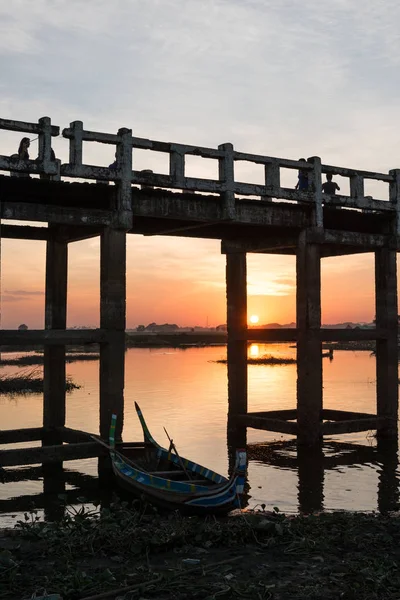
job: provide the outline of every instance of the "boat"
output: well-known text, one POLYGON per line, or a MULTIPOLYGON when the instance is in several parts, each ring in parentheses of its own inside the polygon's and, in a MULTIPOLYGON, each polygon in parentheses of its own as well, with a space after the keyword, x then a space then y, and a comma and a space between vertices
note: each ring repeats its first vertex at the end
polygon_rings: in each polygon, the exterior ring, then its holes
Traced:
POLYGON ((113 470, 118 484, 131 494, 163 509, 178 510, 187 514, 223 514, 240 507, 240 496, 243 492, 247 460, 245 450, 237 450, 234 471, 230 479, 179 455, 172 439, 168 449, 164 448, 155 441, 148 428, 139 406, 135 401, 135 407, 143 430, 144 438, 143 446, 121 446, 121 452, 117 450, 115 439, 115 429, 118 415, 112 415, 109 440, 109 447, 113 470))

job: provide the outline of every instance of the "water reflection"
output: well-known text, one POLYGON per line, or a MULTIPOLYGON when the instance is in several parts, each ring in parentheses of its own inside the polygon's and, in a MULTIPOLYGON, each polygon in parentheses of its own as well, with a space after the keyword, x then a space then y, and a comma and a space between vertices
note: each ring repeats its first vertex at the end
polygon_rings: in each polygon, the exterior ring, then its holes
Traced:
MULTIPOLYGON (((288 512, 295 512, 300 508, 306 512, 328 509, 363 510, 391 510, 398 502, 399 471, 396 444, 368 439, 366 433, 356 433, 326 441, 322 448, 312 453, 298 451, 295 442, 287 436, 259 430, 235 430, 234 424, 227 420, 227 366, 214 361, 227 356, 225 347, 190 348, 184 351, 170 349, 128 349, 126 358, 124 441, 136 441, 143 438, 133 402, 139 402, 154 438, 162 444, 167 443, 163 426, 177 442, 179 453, 226 475, 233 466, 234 450, 248 444, 250 458, 248 476, 248 506, 264 503, 270 508, 275 505, 288 512), (254 442, 262 442, 261 446, 254 446, 254 442)), ((3 513, 20 514, 35 505, 44 508, 48 498, 56 499, 60 493, 66 493, 67 501, 75 503, 83 496, 89 501, 99 499, 98 463, 96 458, 64 463, 62 470, 52 475, 41 467, 8 469, 4 473, 5 483, 0 485, 0 525, 7 526, 14 522, 3 513)), ((375 360, 368 353, 336 351, 333 361, 324 360, 324 404, 326 408, 371 412, 375 411, 375 360)), ((296 365, 272 366, 249 365, 249 411, 292 409, 296 404, 296 365)), ((67 396, 67 426, 97 433, 99 411, 98 396, 99 366, 97 361, 69 363, 66 372, 82 387, 67 396)), ((2 430, 41 426, 43 398, 38 394, 10 399, 0 395, 0 421, 2 430)), ((295 356, 295 349, 283 344, 267 345, 261 343, 250 346, 250 355, 295 356)), ((9 367, 2 367, 1 373, 9 372, 9 367)))
POLYGON ((298 480, 298 511, 307 514, 333 508, 325 505, 324 483, 326 474, 344 467, 355 467, 360 468, 373 465, 378 475, 377 493, 378 491, 377 506, 379 512, 384 513, 398 509, 399 503, 399 477, 398 440, 379 440, 376 446, 370 446, 332 441, 324 442, 311 450, 292 441, 286 441, 267 444, 257 444, 248 446, 249 461, 272 466, 281 470, 288 470, 297 474, 298 480))
MULTIPOLYGON (((343 468, 354 468, 373 467, 377 476, 377 509, 383 513, 399 509, 399 477, 398 442, 391 440, 379 440, 376 446, 330 441, 321 444, 311 451, 292 440, 258 444, 247 444, 250 471, 253 465, 267 466, 279 471, 282 475, 286 472, 292 472, 297 479, 297 510, 305 514, 315 513, 333 508, 326 503, 325 487, 327 476, 334 472, 342 473, 343 468)), ((2 483, 12 485, 16 491, 19 483, 30 482, 38 482, 40 488, 36 494, 23 494, 0 500, 0 512, 17 515, 20 519, 22 513, 36 509, 48 520, 56 520, 62 518, 66 504, 72 505, 91 502, 109 504, 111 493, 118 492, 110 475, 109 465, 103 464, 108 458, 101 458, 99 464, 99 478, 70 469, 71 463, 60 463, 31 467, 3 469, 2 474, 2 483)), ((234 465, 235 449, 246 446, 246 431, 244 427, 235 427, 231 424, 227 431, 229 469, 230 475, 234 465)), ((254 498, 257 492, 256 482, 247 476, 242 506, 254 506, 254 498)), ((2 526, 11 525, 9 520, 3 522, 2 526)))
POLYGON ((253 358, 255 358, 259 356, 260 352, 259 346, 256 344, 252 344, 249 349, 249 356, 253 358))

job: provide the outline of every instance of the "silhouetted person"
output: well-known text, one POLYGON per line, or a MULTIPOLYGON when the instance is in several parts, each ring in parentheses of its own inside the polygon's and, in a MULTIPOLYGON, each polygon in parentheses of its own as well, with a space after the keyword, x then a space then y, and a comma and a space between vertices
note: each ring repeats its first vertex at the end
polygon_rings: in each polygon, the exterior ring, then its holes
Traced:
MULTIPOLYGON (((308 189, 308 174, 307 170, 301 168, 298 172, 298 181, 295 187, 296 190, 301 191, 307 191, 308 189)), ((304 161, 305 163, 305 158, 300 158, 299 161, 304 161)))
POLYGON ((115 153, 115 158, 114 162, 109 165, 108 168, 112 170, 117 170, 117 150, 115 153))
POLYGON ((328 173, 326 176, 327 181, 322 185, 322 190, 324 194, 334 195, 336 194, 336 190, 340 191, 340 188, 337 183, 332 181, 332 174, 328 173))
POLYGON ((18 154, 20 160, 29 160, 29 156, 28 149, 30 146, 30 139, 26 137, 23 137, 19 145, 18 154))
MULTIPOLYGON (((29 154, 28 149, 30 145, 30 139, 26 137, 21 139, 18 150, 18 153, 11 156, 11 157, 15 162, 24 161, 29 161, 29 154)), ((16 171, 11 171, 9 175, 16 177, 29 177, 29 174, 16 171)))

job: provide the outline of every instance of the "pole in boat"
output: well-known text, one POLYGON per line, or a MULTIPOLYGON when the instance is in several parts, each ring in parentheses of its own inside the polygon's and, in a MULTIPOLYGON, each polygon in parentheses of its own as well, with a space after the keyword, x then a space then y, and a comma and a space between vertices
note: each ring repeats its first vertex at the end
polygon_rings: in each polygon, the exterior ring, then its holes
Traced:
POLYGON ((170 437, 165 427, 164 426, 164 430, 167 436, 170 443, 170 449, 171 447, 174 451, 178 459, 180 465, 188 478, 188 480, 192 478, 190 474, 185 467, 181 458, 173 441, 170 437))

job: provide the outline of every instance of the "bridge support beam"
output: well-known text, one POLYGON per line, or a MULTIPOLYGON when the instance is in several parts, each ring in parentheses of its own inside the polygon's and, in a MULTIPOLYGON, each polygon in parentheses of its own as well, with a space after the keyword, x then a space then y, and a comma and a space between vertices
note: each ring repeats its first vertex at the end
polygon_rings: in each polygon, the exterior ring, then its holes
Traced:
POLYGON ((322 436, 321 427, 321 418, 323 402, 322 361, 322 347, 320 334, 321 320, 321 266, 320 247, 316 244, 307 243, 306 233, 302 232, 299 237, 296 259, 297 285, 296 305, 297 319, 297 408, 298 440, 299 444, 313 445, 319 442, 322 436))
POLYGON ((123 425, 124 393, 125 337, 126 305, 126 231, 106 227, 101 236, 100 255, 100 327, 108 332, 105 342, 100 343, 100 434, 103 439, 108 439, 111 417, 114 412, 118 417, 116 435, 117 440, 121 438, 123 425))
MULTIPOLYGON (((66 241, 61 238, 58 226, 50 224, 48 230, 49 237, 46 248, 45 314, 45 330, 55 329, 60 330, 66 329, 67 294, 68 249, 66 241)), ((66 409, 65 405, 66 387, 65 344, 57 344, 52 346, 44 345, 44 395, 43 426, 49 429, 65 426, 66 409)))
POLYGON ((397 437, 398 399, 398 321, 396 252, 383 247, 375 252, 375 287, 376 309, 376 326, 387 332, 385 339, 378 339, 376 343, 377 413, 378 417, 385 417, 377 428, 378 437, 397 437))
POLYGON ((246 253, 228 254, 226 256, 226 282, 227 304, 227 321, 228 337, 227 352, 228 382, 229 414, 234 417, 238 415, 247 413, 247 336, 242 334, 247 333, 247 284, 246 253))

